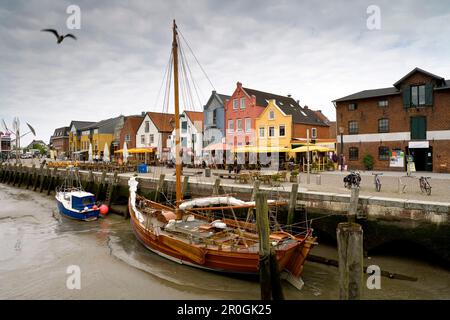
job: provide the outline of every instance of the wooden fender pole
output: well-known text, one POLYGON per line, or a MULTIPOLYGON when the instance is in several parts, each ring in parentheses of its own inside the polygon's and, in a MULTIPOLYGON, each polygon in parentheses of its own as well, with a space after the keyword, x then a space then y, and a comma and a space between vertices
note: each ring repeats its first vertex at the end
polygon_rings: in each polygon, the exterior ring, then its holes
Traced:
POLYGON ((338 256, 339 258, 339 294, 341 300, 357 300, 361 299, 363 280, 363 231, 361 225, 354 223, 348 222, 346 223, 339 223, 337 229, 338 256))

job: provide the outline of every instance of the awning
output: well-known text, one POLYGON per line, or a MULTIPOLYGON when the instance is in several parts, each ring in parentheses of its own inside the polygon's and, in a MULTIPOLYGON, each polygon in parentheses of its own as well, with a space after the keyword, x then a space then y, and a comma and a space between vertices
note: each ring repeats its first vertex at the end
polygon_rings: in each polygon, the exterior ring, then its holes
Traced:
POLYGON ((271 153, 290 152, 291 150, 292 149, 286 147, 272 146, 244 146, 242 147, 238 147, 234 149, 234 152, 237 153, 271 153))
MULTIPOLYGON (((128 153, 131 154, 136 154, 151 153, 155 152, 156 148, 131 148, 133 149, 128 149, 128 153)), ((123 149, 121 149, 114 152, 115 153, 123 153, 123 149)))
POLYGON ((314 145, 309 145, 311 146, 304 146, 292 149, 292 152, 298 153, 303 152, 313 151, 324 152, 334 151, 334 149, 331 149, 326 147, 314 145))

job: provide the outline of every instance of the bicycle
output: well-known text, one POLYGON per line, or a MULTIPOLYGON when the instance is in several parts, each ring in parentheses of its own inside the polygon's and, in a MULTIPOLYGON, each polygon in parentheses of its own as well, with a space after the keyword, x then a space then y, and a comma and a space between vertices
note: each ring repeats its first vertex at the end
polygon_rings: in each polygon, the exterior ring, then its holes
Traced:
POLYGON ((428 180, 429 179, 431 179, 431 177, 427 177, 421 176, 419 180, 419 182, 420 188, 422 192, 426 192, 427 195, 431 195, 431 186, 428 180))
POLYGON ((372 174, 374 177, 375 190, 378 192, 382 191, 381 190, 381 182, 379 176, 384 174, 382 173, 372 173, 372 174))
POLYGON ((350 171, 352 172, 343 179, 345 188, 346 188, 350 189, 353 185, 357 187, 361 186, 360 185, 361 177, 359 173, 360 172, 350 171))

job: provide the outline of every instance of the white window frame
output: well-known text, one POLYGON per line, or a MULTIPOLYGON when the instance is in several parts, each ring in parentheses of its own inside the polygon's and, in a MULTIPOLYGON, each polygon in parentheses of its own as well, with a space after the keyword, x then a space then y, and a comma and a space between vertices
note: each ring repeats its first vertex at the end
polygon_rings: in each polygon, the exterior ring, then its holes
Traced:
POLYGON ((275 132, 275 126, 269 126, 268 129, 268 136, 269 138, 273 138, 276 137, 275 132), (273 135, 270 135, 271 129, 272 127, 273 131, 273 135))
POLYGON ((228 127, 227 131, 230 133, 233 133, 234 131, 234 121, 232 120, 228 120, 228 127))
POLYGON ((279 136, 281 137, 285 137, 286 135, 286 125, 280 125, 279 128, 279 136), (284 133, 285 134, 281 135, 281 127, 285 128, 284 129, 284 133))
POLYGON ((151 134, 149 135, 150 139, 149 137, 149 142, 150 144, 154 143, 154 134, 151 134))
POLYGON ((260 138, 264 138, 265 136, 265 127, 259 127, 259 136, 260 138), (262 132, 262 136, 261 134, 262 132))
POLYGON ((241 98, 240 99, 240 109, 245 109, 245 98, 243 97, 241 98))
POLYGON ((251 132, 251 118, 245 118, 245 132, 251 132))
POLYGON ((236 131, 238 132, 242 132, 243 130, 242 123, 242 119, 236 119, 236 131))
POLYGON ((151 130, 149 130, 150 128, 150 121, 145 121, 145 125, 144 132, 147 133, 151 130))
POLYGON ((233 99, 233 110, 237 110, 239 106, 238 99, 233 99))
POLYGON ((272 109, 271 111, 270 109, 268 119, 271 120, 275 120, 275 113, 272 109))
POLYGON ((312 128, 311 131, 311 138, 313 139, 317 139, 317 128, 312 128))
POLYGON ((141 135, 141 144, 145 145, 145 135, 141 135))

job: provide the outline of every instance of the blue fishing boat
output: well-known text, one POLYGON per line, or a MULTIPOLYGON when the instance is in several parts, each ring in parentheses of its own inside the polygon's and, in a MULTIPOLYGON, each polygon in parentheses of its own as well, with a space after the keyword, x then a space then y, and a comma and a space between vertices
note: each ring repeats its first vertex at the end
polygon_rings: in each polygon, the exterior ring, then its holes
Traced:
POLYGON ((99 217, 100 211, 100 207, 96 202, 94 194, 84 191, 81 185, 81 183, 77 175, 71 170, 65 180, 62 186, 56 188, 56 197, 58 209, 60 214, 76 220, 89 221, 95 220, 99 217))

